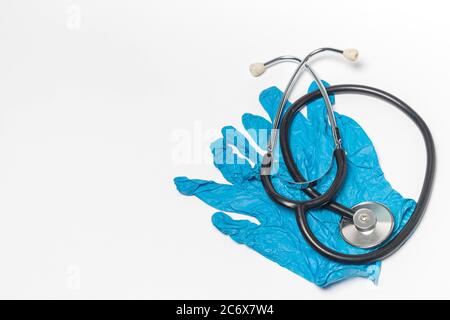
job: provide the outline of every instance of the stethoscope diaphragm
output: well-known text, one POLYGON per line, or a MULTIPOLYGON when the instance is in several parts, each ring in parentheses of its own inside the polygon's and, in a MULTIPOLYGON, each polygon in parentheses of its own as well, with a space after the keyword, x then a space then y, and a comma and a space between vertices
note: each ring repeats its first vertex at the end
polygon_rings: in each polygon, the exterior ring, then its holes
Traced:
POLYGON ((342 218, 340 225, 341 234, 344 240, 351 245, 356 247, 365 249, 372 248, 384 242, 391 234, 394 228, 394 219, 389 209, 385 206, 376 202, 363 202, 353 207, 354 212, 353 221, 346 218, 342 218))

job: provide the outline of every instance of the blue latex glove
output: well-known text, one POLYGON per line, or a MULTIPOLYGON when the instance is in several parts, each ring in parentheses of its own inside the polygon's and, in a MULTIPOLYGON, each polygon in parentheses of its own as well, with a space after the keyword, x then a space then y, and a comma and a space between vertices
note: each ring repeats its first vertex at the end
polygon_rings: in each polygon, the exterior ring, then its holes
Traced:
MULTIPOLYGON (((216 141, 211 145, 215 165, 230 184, 219 184, 215 182, 181 177, 174 178, 177 188, 182 194, 195 196, 217 209, 222 211, 243 214, 257 219, 259 224, 244 220, 236 220, 221 211, 212 215, 212 222, 220 231, 240 244, 244 244, 271 260, 312 282, 323 287, 351 277, 367 277, 376 283, 380 270, 380 262, 368 265, 347 265, 338 263, 323 257, 310 247, 303 238, 298 229, 293 211, 273 202, 264 191, 259 175, 261 156, 253 157, 255 151, 241 133, 232 127, 222 128, 223 138, 216 141), (246 159, 237 158, 232 146, 245 157, 250 158, 256 163, 253 167, 246 159)), ((336 118, 347 154, 348 171, 345 183, 336 197, 337 201, 349 207, 364 201, 378 201, 390 208, 395 220, 394 235, 404 226, 413 211, 415 204, 414 200, 402 198, 385 179, 379 164, 375 150, 370 140, 361 127, 351 118, 335 113, 336 118)), ((307 106, 308 118, 299 113, 292 124, 291 135, 291 147, 300 171, 308 180, 326 172, 334 146, 323 99, 318 99, 307 106)), ((367 250, 352 247, 342 239, 339 229, 340 216, 326 209, 315 209, 308 212, 309 225, 320 241, 332 248, 341 252, 353 254, 367 252, 367 250)), ((242 117, 243 126, 264 151, 273 124, 262 117, 246 113, 242 117), (260 140, 262 132, 267 136, 260 140)), ((291 180, 281 156, 277 174, 273 176, 273 182, 276 188, 281 194, 295 199, 304 200, 309 198, 299 190, 298 184, 286 183, 286 179, 291 180)), ((283 92, 272 86, 260 93, 260 101, 272 121, 283 92)), ((332 169, 321 179, 316 187, 320 192, 324 192, 332 183, 336 169, 334 163, 332 169)), ((313 83, 308 91, 315 91, 318 87, 313 83)), ((334 95, 330 99, 334 104, 334 95)))

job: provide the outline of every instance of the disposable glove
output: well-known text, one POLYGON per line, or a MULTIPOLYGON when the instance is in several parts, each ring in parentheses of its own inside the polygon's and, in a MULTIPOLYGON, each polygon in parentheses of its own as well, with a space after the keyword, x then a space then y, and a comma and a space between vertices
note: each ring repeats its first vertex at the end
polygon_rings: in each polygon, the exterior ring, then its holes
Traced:
MULTIPOLYGON (((273 202, 265 192, 259 176, 262 157, 255 150, 246 138, 235 128, 228 126, 222 129, 222 138, 212 143, 211 148, 214 158, 214 164, 230 184, 221 184, 211 181, 178 177, 174 179, 177 188, 183 195, 193 195, 220 211, 211 216, 215 227, 238 243, 244 244, 273 261, 321 287, 326 286, 351 277, 365 277, 377 283, 381 262, 364 265, 346 265, 328 259, 320 255, 304 240, 297 227, 294 211, 273 202), (240 213, 256 219, 258 224, 245 219, 241 220, 233 219, 224 212, 240 213), (237 156, 235 150, 240 153, 242 157, 237 156)), ((335 200, 349 207, 364 201, 378 201, 390 208, 395 220, 394 235, 404 226, 414 209, 416 203, 410 199, 405 199, 393 189, 385 179, 372 143, 361 127, 352 119, 334 112, 347 154, 348 170, 346 180, 335 200)), ((290 142, 297 165, 301 173, 308 179, 316 178, 325 173, 316 186, 317 191, 324 192, 331 185, 336 171, 335 164, 329 169, 332 153, 334 146, 323 99, 318 99, 307 105, 307 118, 300 112, 292 124, 290 142)), ((369 251, 351 246, 342 239, 339 228, 340 216, 326 209, 316 209, 308 211, 308 223, 318 239, 331 248, 344 253, 357 254, 369 251)), ((242 117, 243 126, 262 150, 266 149, 273 119, 282 96, 282 92, 274 86, 263 91, 260 95, 260 102, 272 121, 267 120, 261 116, 245 113, 242 117)), ((298 184, 294 184, 280 156, 278 170, 273 176, 273 182, 277 190, 283 195, 300 200, 308 199, 298 184)), ((313 82, 308 91, 315 91, 317 87, 313 82)), ((336 97, 330 96, 333 104, 336 97)))

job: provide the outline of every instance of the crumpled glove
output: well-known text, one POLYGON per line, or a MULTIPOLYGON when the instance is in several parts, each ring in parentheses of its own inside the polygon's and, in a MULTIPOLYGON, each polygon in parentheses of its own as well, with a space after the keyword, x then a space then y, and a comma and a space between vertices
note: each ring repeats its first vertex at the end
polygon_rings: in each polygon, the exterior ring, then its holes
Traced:
MULTIPOLYGON (((297 226, 294 211, 273 202, 265 192, 259 177, 262 157, 239 131, 229 126, 222 129, 222 138, 212 143, 211 147, 215 165, 230 184, 221 184, 211 181, 178 177, 174 179, 177 188, 183 195, 193 195, 220 211, 211 216, 214 226, 240 244, 244 244, 273 261, 321 287, 326 286, 351 277, 365 277, 377 283, 381 266, 380 262, 364 265, 346 265, 327 259, 315 251, 303 238, 297 226), (224 212, 238 213, 257 219, 259 223, 254 223, 248 220, 233 219, 224 212), (236 149, 242 156, 236 155, 236 149)), ((348 170, 346 180, 335 199, 344 205, 351 207, 363 201, 375 201, 383 203, 391 210, 395 220, 394 236, 404 226, 415 208, 415 200, 405 199, 385 180, 374 148, 369 138, 364 131, 353 119, 335 112, 336 118, 347 154, 348 170)), ((318 182, 316 189, 323 194, 331 184, 336 170, 335 162, 329 170, 334 145, 323 99, 320 98, 307 105, 307 118, 299 112, 292 124, 290 142, 297 166, 306 179, 316 178, 327 172, 318 182)), ((369 251, 351 246, 342 239, 339 228, 340 216, 331 211, 322 208, 308 211, 308 223, 318 239, 331 248, 344 253, 357 254, 369 251)), ((262 150, 266 149, 273 123, 260 116, 246 113, 242 117, 243 126, 262 150)), ((288 197, 301 200, 309 199, 297 184, 288 181, 293 181, 288 172, 281 156, 278 171, 272 177, 273 183, 278 192, 288 197)), ((273 122, 282 93, 278 88, 272 87, 263 91, 258 99, 273 122)), ((307 91, 313 91, 318 88, 314 82, 307 91)), ((336 97, 330 96, 333 105, 336 97)))

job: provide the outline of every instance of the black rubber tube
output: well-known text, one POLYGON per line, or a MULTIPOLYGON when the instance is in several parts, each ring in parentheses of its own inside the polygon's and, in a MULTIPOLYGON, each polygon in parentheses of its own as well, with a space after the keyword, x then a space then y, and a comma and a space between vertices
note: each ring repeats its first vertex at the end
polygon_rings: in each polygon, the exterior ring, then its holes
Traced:
MULTIPOLYGON (((302 234, 309 244, 322 255, 328 258, 342 263, 353 264, 362 264, 374 262, 386 258, 395 252, 406 242, 416 229, 420 222, 423 216, 431 194, 435 171, 435 166, 436 160, 434 142, 429 129, 420 116, 410 107, 404 102, 392 95, 384 91, 371 87, 359 85, 338 85, 329 87, 327 89, 328 94, 355 94, 366 95, 377 98, 389 103, 397 108, 407 115, 416 125, 419 129, 423 137, 426 148, 427 160, 424 180, 420 194, 414 211, 407 223, 396 236, 383 246, 371 252, 362 254, 354 255, 341 253, 327 247, 317 239, 309 227, 306 216, 306 211, 312 208, 308 201, 293 205, 289 203, 288 207, 295 208, 297 223, 302 234)), ((316 99, 321 97, 320 91, 317 90, 302 97, 295 102, 286 113, 283 119, 280 129, 280 144, 284 160, 290 173, 297 182, 305 182, 304 178, 298 170, 289 147, 289 130, 296 113, 300 110, 308 103, 316 99)), ((334 202, 328 204, 330 209, 334 211, 340 211, 346 207, 334 202)), ((313 198, 322 196, 316 190, 310 188, 303 191, 313 198)), ((269 176, 262 179, 263 184, 271 197, 276 200, 276 196, 269 193, 276 191, 266 188, 267 180, 271 180, 269 176)))
MULTIPOLYGON (((289 199, 279 194, 275 189, 272 183, 270 174, 261 174, 261 179, 266 192, 273 200, 287 207, 294 209, 300 206, 306 209, 320 207, 330 202, 339 190, 345 180, 347 170, 347 166, 345 152, 343 149, 339 148, 334 150, 333 155, 336 160, 337 166, 337 171, 333 183, 325 193, 306 201, 300 201, 289 199)), ((270 168, 271 163, 267 162, 263 166, 270 168)))

